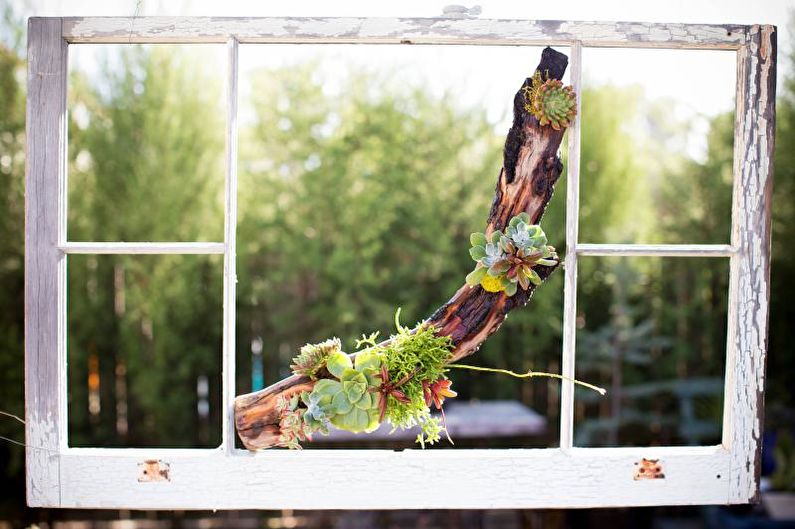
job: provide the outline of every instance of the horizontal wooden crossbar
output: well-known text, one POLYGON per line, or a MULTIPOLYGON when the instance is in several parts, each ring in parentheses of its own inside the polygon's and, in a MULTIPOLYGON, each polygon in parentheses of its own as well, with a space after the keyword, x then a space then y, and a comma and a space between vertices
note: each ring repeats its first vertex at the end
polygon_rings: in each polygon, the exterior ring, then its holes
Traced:
POLYGON ((57 247, 66 254, 224 254, 226 246, 224 242, 66 242, 57 247))
POLYGON ((68 43, 136 43, 159 42, 188 43, 225 43, 230 36, 242 43, 345 43, 370 44, 528 45, 570 44, 579 41, 585 46, 596 47, 723 49, 735 50, 748 43, 752 26, 667 23, 484 19, 426 18, 363 18, 355 17, 333 18, 310 17, 236 18, 226 17, 69 17, 63 19, 62 36, 68 43))
POLYGON ((736 253, 736 249, 730 245, 714 244, 594 244, 578 243, 575 248, 576 254, 584 256, 652 256, 675 257, 729 257, 736 253))

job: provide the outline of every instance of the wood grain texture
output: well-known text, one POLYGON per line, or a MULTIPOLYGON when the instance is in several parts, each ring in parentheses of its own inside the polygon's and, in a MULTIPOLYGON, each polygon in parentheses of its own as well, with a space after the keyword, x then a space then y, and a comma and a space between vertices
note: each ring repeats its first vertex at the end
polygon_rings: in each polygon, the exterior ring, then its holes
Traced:
POLYGON ((57 248, 65 233, 66 88, 67 70, 67 44, 61 37, 60 19, 31 18, 28 25, 28 93, 26 132, 27 136, 25 205, 26 215, 25 240, 25 374, 27 502, 29 506, 60 506, 59 450, 65 445, 65 316, 66 257, 57 248))
POLYGON ((765 363, 767 351, 770 274, 771 220, 775 124, 776 52, 776 28, 772 26, 752 26, 748 45, 738 51, 737 92, 736 101, 734 189, 732 244, 738 250, 730 265, 729 324, 724 423, 724 443, 731 452, 731 484, 728 500, 731 504, 758 500, 763 419, 765 363))
MULTIPOLYGON (((503 163, 496 186, 494 199, 486 223, 486 234, 506 228, 511 218, 527 211, 533 224, 538 224, 553 193, 554 187, 564 168, 557 154, 565 131, 541 126, 536 118, 524 110, 525 89, 531 82, 529 76, 515 94, 513 105, 513 122, 505 141, 503 163)), ((455 362, 477 351, 483 342, 500 327, 510 311, 525 305, 535 290, 534 284, 526 290, 520 289, 511 297, 503 293, 488 292, 479 286, 473 287, 464 284, 452 298, 427 319, 428 323, 436 327, 439 335, 451 337, 454 348, 450 362, 455 362)), ((256 450, 277 446, 280 433, 276 408, 278 401, 304 391, 311 391, 315 384, 304 377, 292 376, 265 389, 235 398, 235 422, 238 435, 246 448, 256 450)), ((541 54, 541 60, 536 70, 551 78, 561 79, 569 62, 566 55, 547 47, 541 54)), ((555 270, 557 266, 539 267, 535 270, 543 281, 555 270)))
POLYGON ((460 19, 450 18, 362 18, 352 17, 334 18, 312 17, 231 18, 219 17, 70 17, 63 20, 63 37, 72 43, 210 42, 223 43, 232 35, 242 43, 357 43, 390 44, 544 45, 570 43, 580 40, 584 46, 736 49, 747 43, 749 26, 663 23, 539 20, 460 19))
POLYGON ((243 452, 228 458, 220 451, 70 449, 63 459, 63 479, 71 485, 63 490, 63 507, 135 508, 140 509, 383 509, 571 508, 625 506, 725 504, 729 486, 729 452, 719 447, 655 447, 645 448, 542 449, 448 450, 326 450, 243 452), (139 463, 154 459, 169 464, 169 482, 138 483, 139 463), (635 463, 643 459, 661 459, 666 479, 634 481, 635 463))

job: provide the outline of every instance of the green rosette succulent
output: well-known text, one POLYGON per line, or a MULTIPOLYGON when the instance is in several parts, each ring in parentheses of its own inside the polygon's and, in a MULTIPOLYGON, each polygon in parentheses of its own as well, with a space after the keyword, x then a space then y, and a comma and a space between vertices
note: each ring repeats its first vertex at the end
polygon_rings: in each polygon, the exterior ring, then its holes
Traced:
POLYGON ((314 429, 321 430, 326 429, 329 422, 338 428, 356 433, 373 431, 379 426, 379 395, 373 391, 380 383, 377 374, 381 366, 381 360, 377 353, 364 352, 357 354, 354 365, 346 354, 340 351, 335 351, 329 355, 325 366, 336 379, 322 379, 317 382, 312 392, 303 394, 301 399, 308 408, 304 413, 304 421, 314 429))
POLYGON ((564 86, 561 80, 549 79, 542 81, 541 73, 537 70, 532 78, 531 86, 525 88, 525 110, 537 118, 541 126, 549 125, 556 130, 569 126, 571 120, 576 116, 576 94, 571 86, 564 86))
POLYGON ((504 291, 507 295, 512 296, 517 292, 518 286, 527 291, 531 284, 537 285, 541 284, 541 278, 533 268, 537 266, 554 266, 558 262, 554 247, 547 245, 547 238, 540 226, 530 224, 529 215, 524 212, 511 219, 505 233, 497 229, 488 237, 482 233, 473 233, 470 238, 471 245, 470 254, 477 264, 475 269, 467 275, 466 282, 471 286, 481 285, 485 290, 492 292, 504 291))
POLYGON ((307 344, 301 348, 299 355, 294 358, 291 367, 292 371, 296 374, 308 377, 313 380, 317 379, 320 372, 326 367, 327 359, 332 353, 341 351, 341 344, 339 339, 335 337, 316 344, 307 344))

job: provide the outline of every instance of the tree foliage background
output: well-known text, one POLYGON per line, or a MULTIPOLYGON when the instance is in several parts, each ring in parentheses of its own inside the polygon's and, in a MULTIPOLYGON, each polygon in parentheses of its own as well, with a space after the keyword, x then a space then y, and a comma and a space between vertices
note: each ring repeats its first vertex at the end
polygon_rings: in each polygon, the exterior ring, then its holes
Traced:
MULTIPOLYGON (((385 69, 349 74, 344 93, 327 96, 312 64, 252 74, 246 119, 241 128, 237 290, 237 394, 251 390, 252 348, 262 347, 266 385, 286 376, 290 359, 304 343, 339 335, 349 348, 362 332, 390 333, 395 309, 402 306, 403 322, 421 320, 455 291, 472 265, 467 253, 469 233, 483 228, 501 160, 502 135, 481 109, 460 105, 452 95, 434 96, 420 86, 406 86, 385 69)), ((74 256, 69 258, 68 370, 70 444, 78 446, 217 446, 220 440, 222 261, 218 256, 74 256)), ((73 240, 223 240, 224 130, 223 87, 199 50, 188 52, 170 47, 131 47, 92 75, 76 70, 70 78, 69 238, 73 240)), ((578 377, 609 386, 610 398, 599 400, 578 392, 577 437, 583 445, 712 443, 718 440, 722 408, 728 269, 724 259, 582 258, 578 304, 578 377)), ((581 241, 595 242, 727 243, 730 221, 733 114, 717 115, 711 119, 706 159, 697 162, 682 153, 689 124, 666 111, 670 102, 648 100, 638 87, 599 86, 583 93, 581 241), (616 99, 625 102, 620 116, 612 108, 616 99)), ((24 64, 20 26, 7 12, 0 57, 0 410, 23 416, 24 64)), ((785 424, 795 407, 790 386, 795 370, 791 354, 793 309, 788 297, 795 289, 795 255, 788 248, 795 226, 795 80, 789 78, 779 98, 773 221, 773 275, 767 399, 770 425, 785 424)), ((562 276, 560 272, 539 290, 528 308, 515 312, 472 361, 497 368, 560 371, 562 276)), ((460 399, 517 399, 548 417, 552 436, 529 443, 555 444, 559 385, 454 373, 460 399)), ((542 222, 552 244, 564 247, 565 175, 542 222)), ((23 491, 23 449, 0 442, 0 473, 23 491)), ((22 440, 22 425, 0 416, 0 436, 22 440)), ((780 60, 795 65, 795 57, 780 53, 780 60)))

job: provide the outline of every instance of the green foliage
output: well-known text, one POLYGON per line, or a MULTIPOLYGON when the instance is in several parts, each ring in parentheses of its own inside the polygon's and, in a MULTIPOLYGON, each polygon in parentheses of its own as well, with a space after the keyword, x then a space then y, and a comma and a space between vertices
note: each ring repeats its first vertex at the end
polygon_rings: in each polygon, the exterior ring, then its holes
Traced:
POLYGON ((295 374, 306 376, 313 380, 317 380, 319 372, 326 368, 327 361, 330 355, 341 350, 341 344, 339 339, 336 337, 317 344, 308 344, 302 347, 299 355, 293 359, 293 363, 290 367, 295 374))
MULTIPOLYGON (((70 443, 76 446, 218 446, 220 410, 222 260, 217 256, 68 256, 68 355, 70 443), (91 357, 98 359, 100 408, 96 413, 89 413, 86 374, 91 357), (208 377, 209 416, 202 420, 197 414, 197 377, 208 377), (127 431, 116 426, 126 421, 127 431)), ((222 80, 211 72, 211 64, 195 60, 205 52, 164 46, 129 46, 90 77, 78 68, 71 73, 69 95, 69 185, 68 236, 71 240, 164 241, 222 240, 224 121, 221 106, 222 80), (190 86, 201 86, 202 90, 185 90, 190 86)))
POLYGON ((777 436, 776 445, 774 451, 775 468, 774 472, 771 476, 771 484, 774 490, 783 491, 795 491, 795 443, 792 436, 789 432, 780 432, 777 436))
POLYGON ((505 234, 498 230, 494 231, 488 239, 484 233, 473 233, 470 237, 471 244, 470 255, 477 264, 475 269, 466 278, 466 282, 471 286, 481 285, 486 290, 492 292, 505 291, 510 297, 516 293, 518 285, 527 290, 530 284, 539 285, 542 280, 532 268, 537 265, 550 266, 557 264, 557 257, 554 247, 546 245, 548 239, 539 225, 529 225, 529 215, 524 212, 511 219, 505 234))
POLYGON ((432 444, 438 439, 438 427, 437 420, 431 417, 422 382, 430 383, 446 378, 445 366, 450 357, 452 349, 452 340, 447 336, 438 336, 435 327, 425 324, 421 324, 412 331, 405 327, 398 326, 398 331, 381 351, 392 380, 408 379, 400 388, 407 398, 408 402, 401 402, 391 397, 387 410, 386 417, 393 426, 406 429, 418 425, 422 426, 424 437, 420 435, 420 443, 426 441, 432 444))
MULTIPOLYGON (((8 23, 13 16, 10 5, 0 9, 4 18, 0 22, 0 69, 0 242, 0 341, 0 410, 21 417, 25 416, 23 387, 24 383, 24 218, 25 204, 24 195, 25 119, 24 62, 15 49, 16 38, 12 34, 23 34, 24 25, 16 26, 8 23), (7 47, 2 42, 8 42, 13 47, 7 47)), ((24 497, 24 448, 0 440, 0 474, 8 485, 8 490, 21 490, 24 497)), ((0 417, 0 436, 21 441, 24 437, 24 426, 10 417, 0 417)))
POLYGON ((576 95, 571 86, 564 86, 561 80, 553 79, 542 80, 541 71, 537 71, 533 75, 531 85, 524 88, 525 96, 524 109, 537 118, 541 126, 549 125, 556 130, 567 127, 576 114, 576 95))
POLYGON ((302 344, 335 335, 352 344, 364 328, 379 329, 388 335, 395 305, 419 320, 458 287, 470 263, 461 250, 461 239, 486 216, 503 142, 481 110, 460 107, 454 98, 435 96, 398 78, 371 72, 358 72, 345 76, 342 93, 330 95, 316 64, 310 64, 288 69, 256 72, 251 78, 251 125, 241 129, 238 243, 238 339, 240 358, 247 358, 248 344, 259 335, 265 339, 269 354, 264 356, 267 384, 283 378, 292 357, 302 344))

